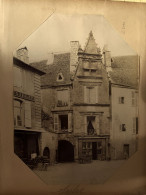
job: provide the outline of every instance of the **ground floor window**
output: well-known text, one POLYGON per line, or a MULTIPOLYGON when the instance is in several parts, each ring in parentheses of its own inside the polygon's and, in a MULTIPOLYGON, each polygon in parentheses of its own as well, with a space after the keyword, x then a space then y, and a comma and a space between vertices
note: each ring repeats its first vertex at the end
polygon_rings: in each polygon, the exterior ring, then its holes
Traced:
POLYGON ((92 151, 92 143, 90 142, 82 142, 82 155, 91 155, 92 151))
POLYGON ((90 156, 92 160, 105 160, 106 158, 106 140, 104 139, 98 139, 100 140, 86 141, 82 141, 82 146, 81 151, 82 149, 81 155, 84 156, 90 156))

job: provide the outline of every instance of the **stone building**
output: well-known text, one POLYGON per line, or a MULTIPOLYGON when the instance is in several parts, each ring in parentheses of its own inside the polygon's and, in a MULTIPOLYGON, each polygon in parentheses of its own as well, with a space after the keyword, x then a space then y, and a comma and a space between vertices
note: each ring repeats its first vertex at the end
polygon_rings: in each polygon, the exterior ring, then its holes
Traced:
POLYGON ((47 150, 47 145, 44 141, 44 137, 47 136, 48 138, 48 133, 42 128, 41 119, 41 95, 40 84, 41 86, 40 76, 44 75, 44 72, 33 67, 28 64, 28 52, 27 47, 17 50, 15 57, 13 59, 14 84, 13 82, 14 89, 13 95, 14 115, 14 151, 22 160, 31 158, 31 153, 36 153, 36 155, 43 155, 44 149, 47 150))
POLYGON ((110 158, 115 159, 119 159, 131 156, 136 151, 137 129, 137 106, 132 105, 133 97, 136 97, 137 92, 138 58, 137 56, 126 56, 113 58, 107 48, 105 46, 102 53, 96 43, 92 32, 90 32, 87 42, 83 51, 78 41, 73 41, 70 43, 71 49, 69 53, 53 54, 53 64, 46 60, 41 62, 33 63, 32 66, 43 70, 47 73, 41 77, 41 90, 42 96, 43 124, 45 128, 55 136, 54 141, 50 143, 46 140, 53 156, 54 161, 60 162, 77 160, 83 156, 88 156, 94 160, 106 160, 110 158), (124 97, 124 103, 119 103, 119 101, 123 101, 124 97), (125 127, 125 131, 121 129, 125 127))

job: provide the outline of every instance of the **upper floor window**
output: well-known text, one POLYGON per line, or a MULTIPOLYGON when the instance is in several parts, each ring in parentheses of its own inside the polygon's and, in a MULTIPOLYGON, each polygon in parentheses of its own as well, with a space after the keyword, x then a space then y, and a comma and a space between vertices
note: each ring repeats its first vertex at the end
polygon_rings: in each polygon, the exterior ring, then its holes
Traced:
MULTIPOLYGON (((20 90, 21 88, 21 92, 22 90, 25 94, 32 95, 34 94, 34 74, 31 72, 27 71, 23 69, 17 68, 19 67, 14 67, 14 87, 15 87, 20 90)), ((36 82, 38 82, 37 80, 36 82)))
POLYGON ((93 135, 95 132, 95 116, 87 116, 87 131, 88 135, 93 135))
POLYGON ((22 102, 21 100, 14 100, 14 125, 17 127, 24 126, 28 128, 31 128, 31 102, 27 101, 22 102))
POLYGON ((61 106, 65 107, 63 106, 68 106, 69 100, 69 93, 68 89, 65 89, 61 90, 57 90, 57 106, 59 107, 63 107, 61 106))
POLYGON ((90 87, 84 86, 84 102, 87 103, 92 103, 90 104, 98 103, 98 86, 96 86, 90 87))
POLYGON ((72 132, 72 113, 68 113, 64 114, 54 114, 54 131, 57 132, 72 132))
POLYGON ((14 125, 18 127, 23 126, 23 102, 18 100, 14 100, 14 125))
POLYGON ((20 68, 16 67, 13 68, 13 73, 14 79, 13 77, 14 81, 14 87, 22 88, 22 70, 20 68))
POLYGON ((121 124, 120 127, 121 131, 126 131, 126 124, 121 124))
POLYGON ((120 104, 124 104, 125 102, 125 98, 123 97, 119 97, 119 102, 120 104))
MULTIPOLYGON (((23 70, 22 73, 23 83, 23 87, 24 93, 31 95, 35 94, 34 93, 34 78, 34 74, 28 71, 23 70)), ((37 84, 38 82, 38 80, 35 81, 37 84)))

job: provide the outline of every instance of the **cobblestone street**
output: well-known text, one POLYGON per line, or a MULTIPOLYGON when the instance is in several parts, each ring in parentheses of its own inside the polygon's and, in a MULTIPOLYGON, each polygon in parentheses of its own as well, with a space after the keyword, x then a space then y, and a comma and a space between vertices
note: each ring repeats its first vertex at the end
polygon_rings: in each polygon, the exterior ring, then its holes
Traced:
POLYGON ((117 171, 122 165, 125 161, 123 160, 119 160, 115 161, 91 161, 93 162, 88 164, 68 163, 59 163, 54 165, 48 166, 48 167, 47 171, 34 170, 34 173, 38 175, 44 182, 51 185, 54 184, 59 185, 66 184, 64 185, 75 184, 101 184, 105 182, 117 171))

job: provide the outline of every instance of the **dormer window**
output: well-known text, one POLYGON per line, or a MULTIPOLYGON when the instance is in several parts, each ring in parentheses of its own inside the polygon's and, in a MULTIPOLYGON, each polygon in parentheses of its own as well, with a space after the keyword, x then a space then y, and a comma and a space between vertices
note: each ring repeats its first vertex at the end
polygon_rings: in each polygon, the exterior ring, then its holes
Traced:
POLYGON ((63 74, 62 73, 58 73, 57 77, 57 81, 63 81, 64 79, 63 74))

